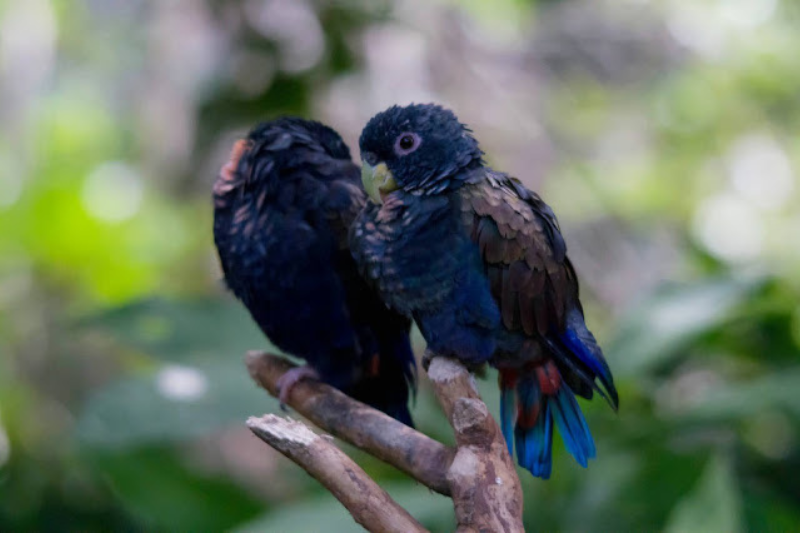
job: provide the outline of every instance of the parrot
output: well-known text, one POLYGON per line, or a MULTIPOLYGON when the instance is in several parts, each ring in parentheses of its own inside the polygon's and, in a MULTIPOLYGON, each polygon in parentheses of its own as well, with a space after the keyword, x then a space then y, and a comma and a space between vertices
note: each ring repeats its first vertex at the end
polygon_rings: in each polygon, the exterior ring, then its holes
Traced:
POLYGON ((352 225, 350 247, 361 271, 389 307, 415 320, 431 354, 458 359, 469 368, 479 370, 488 364, 498 369, 501 429, 512 458, 515 450, 518 464, 539 478, 548 479, 552 471, 552 443, 555 425, 568 451, 583 468, 596 454, 596 446, 575 395, 591 400, 595 392, 617 410, 619 401, 611 372, 597 341, 585 324, 576 273, 567 255, 567 248, 552 208, 517 179, 488 167, 472 131, 451 111, 433 103, 391 107, 369 119, 359 138, 362 163, 362 180, 370 201, 352 225))
POLYGON ((306 364, 289 371, 278 382, 280 402, 284 406, 294 385, 301 379, 318 379, 412 427, 408 405, 410 394, 416 391, 416 365, 409 335, 411 319, 386 307, 362 277, 348 246, 350 225, 368 200, 360 180, 359 167, 352 161, 349 150, 338 133, 322 123, 295 117, 282 117, 257 125, 245 138, 237 141, 213 186, 213 235, 226 286, 244 305, 265 336, 283 352, 305 360, 306 364))

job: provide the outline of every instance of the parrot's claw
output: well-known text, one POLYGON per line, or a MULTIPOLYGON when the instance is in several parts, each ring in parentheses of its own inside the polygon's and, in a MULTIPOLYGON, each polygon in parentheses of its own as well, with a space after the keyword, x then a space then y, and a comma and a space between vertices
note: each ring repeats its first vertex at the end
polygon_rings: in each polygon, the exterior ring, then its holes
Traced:
POLYGON ((279 393, 278 397, 281 409, 286 410, 286 406, 293 387, 300 381, 306 379, 310 379, 319 380, 320 377, 317 371, 308 365, 305 365, 293 368, 280 377, 276 383, 279 393))
POLYGON ((421 364, 426 373, 428 372, 431 363, 434 357, 436 357, 438 354, 430 350, 426 349, 421 360, 421 364))
MULTIPOLYGON (((486 367, 485 363, 473 363, 467 362, 451 357, 454 360, 465 367, 469 372, 477 375, 478 377, 485 378, 486 374, 486 367)), ((441 355, 426 349, 421 360, 421 364, 424 370, 428 372, 430 364, 434 358, 441 355)), ((450 356, 441 356, 445 358, 450 356)))

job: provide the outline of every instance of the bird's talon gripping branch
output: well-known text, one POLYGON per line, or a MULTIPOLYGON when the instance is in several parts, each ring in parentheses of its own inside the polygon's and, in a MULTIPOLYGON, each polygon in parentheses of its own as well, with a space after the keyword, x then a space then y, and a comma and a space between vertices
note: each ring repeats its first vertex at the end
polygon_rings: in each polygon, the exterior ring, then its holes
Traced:
MULTIPOLYGON (((428 437, 376 410, 343 394, 339 391, 321 382, 313 381, 302 387, 298 387, 288 399, 289 407, 324 431, 353 445, 408 474, 438 493, 449 495, 450 489, 445 476, 447 466, 452 462, 455 450, 428 437)), ((276 398, 279 394, 278 384, 283 376, 296 367, 285 359, 262 352, 250 352, 246 359, 247 368, 254 381, 276 398)))
POLYGON ((279 392, 279 400, 281 409, 285 411, 292 389, 299 381, 309 379, 316 380, 320 379, 319 373, 307 364, 303 366, 295 367, 288 371, 278 380, 277 385, 279 392))
POLYGON ((426 349, 421 360, 421 364, 426 373, 429 371, 429 368, 432 361, 437 355, 436 353, 426 349))

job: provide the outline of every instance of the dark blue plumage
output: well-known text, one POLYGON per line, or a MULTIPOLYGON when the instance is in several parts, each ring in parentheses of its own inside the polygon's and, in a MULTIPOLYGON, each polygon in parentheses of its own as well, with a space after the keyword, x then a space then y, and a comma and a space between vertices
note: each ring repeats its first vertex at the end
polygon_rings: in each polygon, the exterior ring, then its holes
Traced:
MULTIPOLYGON (((358 169, 351 160, 348 148, 334 131, 320 123, 293 118, 284 118, 260 125, 234 147, 233 154, 214 185, 214 237, 227 286, 242 301, 266 336, 283 351, 304 359, 320 379, 410 425, 412 420, 408 411, 409 388, 415 385, 415 365, 409 339, 410 319, 388 310, 359 274, 348 247, 347 235, 350 225, 367 200, 360 185, 358 169)), ((298 374, 283 384, 289 388, 298 374)))
POLYGON ((431 104, 391 108, 371 119, 360 138, 364 186, 372 199, 353 225, 350 246, 361 269, 390 307, 415 318, 430 350, 475 365, 488 362, 500 370, 501 424, 510 452, 515 446, 519 464, 542 478, 550 477, 553 427, 557 426, 567 449, 583 467, 595 454, 595 445, 574 395, 591 399, 595 390, 617 408, 618 400, 611 374, 598 345, 586 326, 578 296, 578 284, 554 213, 541 199, 516 180, 485 166, 477 142, 452 112, 431 104))

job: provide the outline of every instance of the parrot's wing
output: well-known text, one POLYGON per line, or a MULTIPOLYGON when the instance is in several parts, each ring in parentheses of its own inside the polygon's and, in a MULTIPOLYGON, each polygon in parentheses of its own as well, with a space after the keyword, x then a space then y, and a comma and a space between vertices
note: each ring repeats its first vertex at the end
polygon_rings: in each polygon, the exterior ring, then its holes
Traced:
POLYGON ((578 288, 575 274, 566 256, 566 246, 553 211, 536 194, 526 189, 517 181, 504 175, 492 173, 485 179, 462 187, 463 205, 468 215, 472 214, 471 237, 478 244, 494 297, 501 311, 503 323, 509 330, 522 330, 528 335, 538 334, 545 335, 554 331, 563 330, 568 306, 576 301, 578 288))
POLYGON ((592 390, 599 391, 615 408, 618 401, 611 374, 600 348, 585 324, 580 302, 577 276, 566 254, 566 246, 553 211, 537 194, 525 188, 518 180, 487 170, 486 176, 462 187, 462 206, 471 231, 471 238, 478 245, 490 284, 492 294, 501 312, 503 324, 507 329, 540 339, 555 356, 565 378, 576 393, 591 399, 592 390), (598 376, 606 390, 599 389, 593 380, 598 376))

